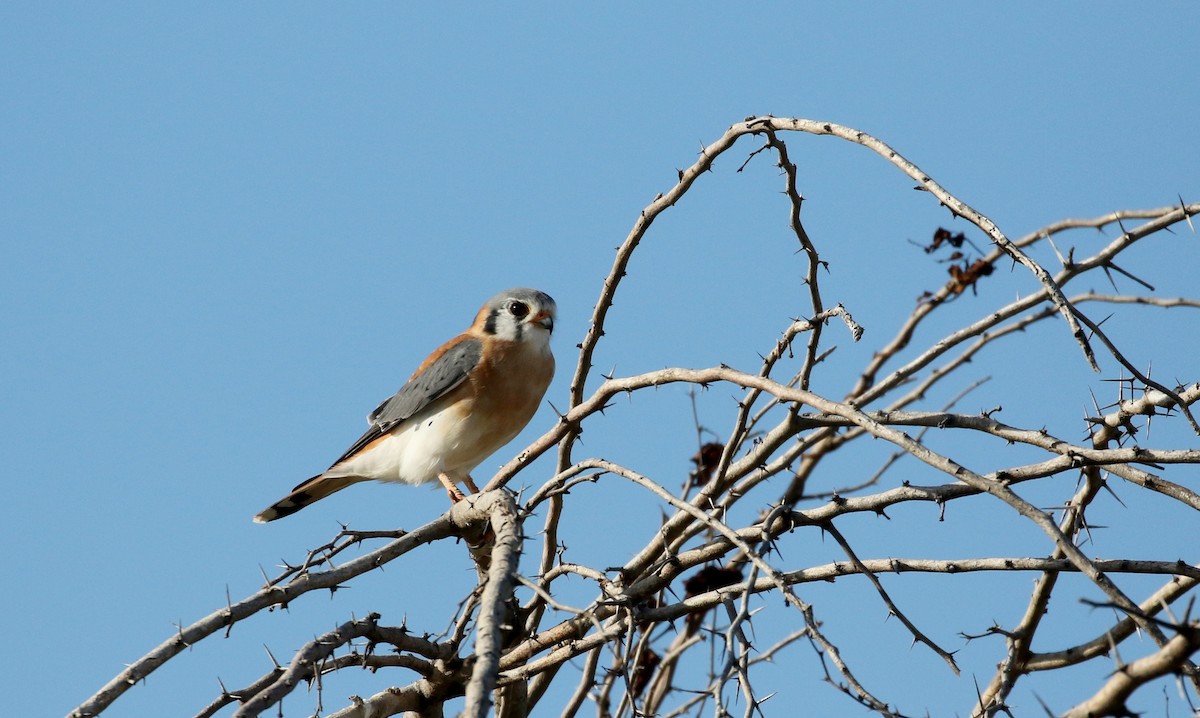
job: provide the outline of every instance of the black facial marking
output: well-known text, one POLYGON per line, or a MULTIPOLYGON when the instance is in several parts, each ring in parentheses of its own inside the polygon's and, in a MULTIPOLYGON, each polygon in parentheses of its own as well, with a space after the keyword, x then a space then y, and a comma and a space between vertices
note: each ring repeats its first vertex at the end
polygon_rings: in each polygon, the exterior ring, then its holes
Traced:
POLYGON ((484 329, 485 334, 492 335, 496 335, 496 327, 497 317, 499 313, 499 309, 492 309, 489 313, 485 322, 484 329))

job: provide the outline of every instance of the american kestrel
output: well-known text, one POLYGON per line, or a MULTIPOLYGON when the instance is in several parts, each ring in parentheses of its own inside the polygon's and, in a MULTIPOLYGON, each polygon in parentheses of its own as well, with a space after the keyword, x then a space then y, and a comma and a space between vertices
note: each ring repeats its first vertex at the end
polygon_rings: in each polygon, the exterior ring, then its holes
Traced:
POLYGON ((394 396, 384 401, 367 417, 371 427, 326 471, 302 483, 289 494, 253 518, 260 524, 291 514, 354 483, 367 480, 419 484, 440 480, 454 502, 464 497, 456 485, 460 481, 473 493, 478 491, 469 473, 485 459, 516 436, 532 418, 553 377, 555 365, 549 344, 557 308, 553 298, 535 289, 515 288, 496 295, 481 308, 468 329, 433 352, 394 396))

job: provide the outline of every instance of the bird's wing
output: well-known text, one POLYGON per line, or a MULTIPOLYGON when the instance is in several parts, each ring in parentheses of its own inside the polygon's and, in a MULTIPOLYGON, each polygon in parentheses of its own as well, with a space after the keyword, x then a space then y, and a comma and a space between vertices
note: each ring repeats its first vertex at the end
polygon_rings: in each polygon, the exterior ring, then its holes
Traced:
POLYGON ((332 465, 335 466, 353 456, 374 440, 414 415, 464 382, 470 372, 481 360, 483 345, 479 339, 466 335, 460 335, 444 345, 427 358, 410 380, 391 397, 380 404, 368 417, 371 427, 332 465))

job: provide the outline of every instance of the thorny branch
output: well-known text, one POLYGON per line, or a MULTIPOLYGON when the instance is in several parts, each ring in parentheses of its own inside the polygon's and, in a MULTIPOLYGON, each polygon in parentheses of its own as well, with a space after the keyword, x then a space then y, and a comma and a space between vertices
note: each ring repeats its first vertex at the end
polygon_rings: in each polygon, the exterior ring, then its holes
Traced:
MULTIPOLYGON (((1182 672, 1195 695, 1200 677, 1190 658, 1200 649, 1196 622, 1171 611, 1200 584, 1198 557, 1165 544, 1156 559, 1126 553, 1120 541, 1096 541, 1103 496, 1137 493, 1109 523, 1136 525, 1166 508, 1194 518, 1200 499, 1190 468, 1200 464, 1200 448, 1149 441, 1148 422, 1196 425, 1189 408, 1200 398, 1199 377, 1152 378, 1085 309, 1102 304, 1124 312, 1200 307, 1198 299, 1086 291, 1067 297, 1063 288, 1104 272, 1149 292, 1154 288, 1115 263, 1131 247, 1200 213, 1200 204, 1180 204, 1056 222, 1014 239, 883 141, 837 123, 759 116, 733 125, 638 215, 599 291, 559 421, 497 472, 482 492, 414 531, 342 532, 250 594, 183 628, 130 665, 70 715, 94 716, 190 645, 317 591, 331 591, 436 541, 462 537, 480 580, 468 596, 445 600, 450 627, 440 637, 382 624, 379 614, 339 621, 241 689, 225 690, 197 714, 209 716, 236 704, 236 715, 257 715, 302 685, 315 685, 319 710, 326 680, 349 669, 371 669, 391 685, 366 698, 352 697, 334 716, 442 715, 445 701, 465 697, 465 716, 577 715, 591 701, 601 716, 716 714, 768 715, 775 700, 788 705, 822 681, 880 716, 904 715, 863 667, 881 647, 854 645, 855 630, 823 596, 871 586, 910 636, 957 670, 962 647, 941 647, 930 635, 1002 636, 990 655, 954 683, 958 704, 983 717, 1009 713, 1015 692, 1042 674, 1113 655, 1142 653, 1099 685, 1078 687, 1069 715, 1128 715, 1131 695, 1160 676, 1182 672), (761 140, 737 172, 759 155, 775 157, 790 234, 783 242, 803 257, 796 277, 802 310, 763 308, 793 318, 776 340, 764 338, 760 367, 672 368, 594 381, 591 367, 621 284, 657 217, 674 207, 744 136, 761 140), (796 135, 826 135, 868 148, 989 239, 991 246, 974 258, 956 256, 946 285, 928 291, 893 332, 856 323, 847 296, 832 297, 838 272, 819 257, 821 242, 803 226, 801 185, 821 179, 793 160, 788 145, 796 135), (999 407, 976 413, 921 409, 950 380, 975 387, 969 366, 1037 324, 1061 320, 1093 370, 1100 367, 1092 342, 1099 341, 1121 370, 1117 402, 1087 409, 1082 442, 1071 427, 1021 426, 996 419, 999 407), (583 426, 611 422, 604 412, 618 396, 633 397, 674 383, 739 392, 728 433, 701 450, 692 483, 677 495, 678 475, 597 456, 577 459, 583 426), (883 574, 964 581, 983 574, 1038 576, 1024 609, 1006 604, 990 630, 934 624, 883 587, 883 574), (949 505, 1002 521, 1007 530, 989 538, 995 555, 969 557, 950 544, 933 557, 872 556, 848 522, 875 515, 908 532, 919 532, 922 504, 944 519, 949 505), (602 501, 614 482, 632 484, 663 518, 632 550, 595 563, 577 559, 565 541, 601 530, 589 520, 588 501, 602 501), (1103 628, 1064 648, 1046 649, 1043 626, 1075 616, 1064 585, 1121 610, 1103 628), (830 320, 842 322, 852 338, 885 337, 849 382, 828 370, 830 320), (1005 280, 991 269, 1011 260, 1036 280, 1005 306, 985 308, 969 289, 1005 280), (846 469, 847 446, 869 453, 870 439, 890 447, 887 476, 865 480, 846 469), (760 670, 770 660, 803 662, 803 645, 811 651, 803 688, 769 683, 760 670), (1073 231, 1117 226, 1121 234, 1081 259, 1066 242, 1073 231), (537 477, 526 467, 557 446, 553 475, 537 477), (1010 533, 1035 543, 1033 555, 1004 555, 1010 533), (823 561, 814 553, 825 533, 846 560, 823 561), (966 319, 934 324, 950 305, 971 310, 966 319), (1032 258, 1044 244, 1062 266, 1050 269, 1032 258), (519 475, 532 488, 518 500, 505 489, 519 475), (941 337, 908 351, 925 328, 941 337), (537 513, 541 531, 524 535, 525 520, 537 513), (976 687, 970 674, 994 670, 991 681, 976 687)), ((930 248, 969 241, 963 234, 940 230, 930 248)), ((400 592, 390 615, 418 596, 400 592)), ((713 434, 696 415, 696 436, 713 434)))

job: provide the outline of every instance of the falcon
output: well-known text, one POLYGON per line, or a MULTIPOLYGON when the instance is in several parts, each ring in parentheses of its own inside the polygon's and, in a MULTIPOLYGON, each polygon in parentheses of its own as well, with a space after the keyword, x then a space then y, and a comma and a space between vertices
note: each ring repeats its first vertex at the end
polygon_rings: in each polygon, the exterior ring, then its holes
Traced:
POLYGON ((553 377, 555 364, 549 345, 557 309, 554 300, 543 292, 525 287, 500 292, 483 305, 469 328, 434 351, 395 394, 380 404, 368 417, 369 428, 328 470, 303 482, 287 495, 254 517, 254 522, 265 523, 294 513, 315 502, 356 483, 371 480, 415 485, 440 481, 454 502, 465 498, 458 486, 460 482, 472 493, 479 492, 469 473, 485 459, 514 438, 533 417, 553 377))

